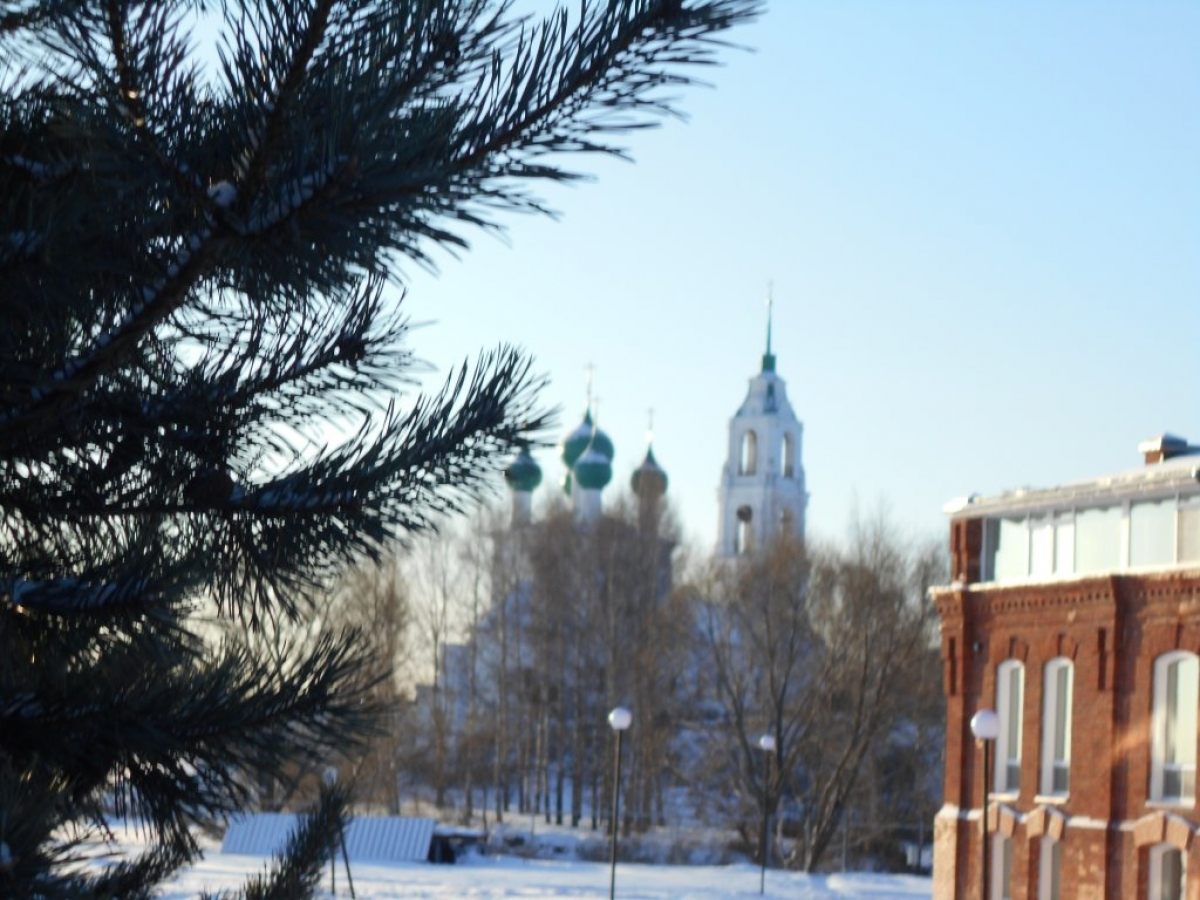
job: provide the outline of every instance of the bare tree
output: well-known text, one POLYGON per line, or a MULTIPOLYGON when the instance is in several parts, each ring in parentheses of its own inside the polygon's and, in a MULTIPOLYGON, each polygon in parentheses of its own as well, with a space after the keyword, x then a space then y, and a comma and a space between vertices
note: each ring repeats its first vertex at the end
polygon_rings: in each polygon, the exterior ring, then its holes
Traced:
POLYGON ((713 571, 701 617, 715 694, 724 709, 725 774, 741 789, 742 803, 733 813, 744 818, 750 810, 784 811, 799 838, 787 861, 808 871, 816 870, 833 840, 873 742, 906 716, 910 695, 905 684, 928 653, 930 617, 921 586, 930 561, 910 551, 884 518, 857 525, 846 549, 810 550, 793 538, 781 537, 758 555, 713 571), (776 738, 769 769, 755 738, 765 731, 776 738))
POLYGON ((384 806, 392 815, 400 812, 401 760, 400 687, 396 671, 412 622, 411 603, 397 558, 393 555, 374 563, 365 559, 346 573, 328 601, 323 616, 326 625, 355 628, 369 649, 375 684, 374 693, 380 708, 385 711, 381 718, 379 730, 364 747, 363 752, 349 761, 357 800, 384 806))

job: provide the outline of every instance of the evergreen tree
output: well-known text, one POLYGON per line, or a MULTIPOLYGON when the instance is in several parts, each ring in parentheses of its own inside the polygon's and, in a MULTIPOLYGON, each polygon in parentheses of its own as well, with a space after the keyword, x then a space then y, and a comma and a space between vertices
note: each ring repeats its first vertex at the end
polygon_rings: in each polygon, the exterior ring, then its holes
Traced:
MULTIPOLYGON (((494 228, 497 210, 545 210, 531 186, 576 177, 554 160, 562 152, 619 152, 611 137, 670 111, 662 90, 686 82, 686 64, 711 62, 721 32, 756 13, 757 0, 594 0, 536 22, 493 0, 225 0, 216 11, 186 0, 0 0, 0 618, 0 896, 142 896, 197 852, 188 828, 246 803, 248 773, 294 759, 320 761, 363 730, 367 684, 352 632, 299 643, 278 638, 313 618, 309 599, 349 560, 417 529, 474 495, 499 456, 540 429, 528 359, 503 347, 462 368, 437 395, 397 401, 411 367, 403 319, 383 291, 400 258, 428 265, 433 248, 464 248, 466 227, 494 228), (84 840, 104 836, 103 809, 106 800, 144 820, 151 839, 145 856, 106 870, 76 865, 84 840), (206 69, 196 49, 212 18, 220 19, 219 63, 206 69), (347 439, 331 443, 328 423, 341 422, 347 439)), ((292 859, 249 890, 255 896, 300 896, 313 889, 313 857, 330 842, 342 816, 327 803, 292 844, 292 859)))

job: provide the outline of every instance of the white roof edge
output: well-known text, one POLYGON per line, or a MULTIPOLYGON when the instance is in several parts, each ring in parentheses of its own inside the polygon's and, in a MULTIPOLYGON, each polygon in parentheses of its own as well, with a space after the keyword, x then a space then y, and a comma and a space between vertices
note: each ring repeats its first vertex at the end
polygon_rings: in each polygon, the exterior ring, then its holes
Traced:
POLYGON ((1098 506, 1140 497, 1163 497, 1174 494, 1200 495, 1200 454, 1188 454, 1114 475, 1071 484, 1040 489, 1022 488, 989 497, 970 496, 949 501, 943 507, 943 512, 951 518, 973 518, 994 513, 1017 512, 1074 506, 1098 506))

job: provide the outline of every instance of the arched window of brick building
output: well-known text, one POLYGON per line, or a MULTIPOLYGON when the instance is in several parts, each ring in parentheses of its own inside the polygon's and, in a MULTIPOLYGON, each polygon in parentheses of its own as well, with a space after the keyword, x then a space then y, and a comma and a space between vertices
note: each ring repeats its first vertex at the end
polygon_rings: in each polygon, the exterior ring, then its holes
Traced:
POLYGON ((1181 900, 1185 897, 1186 871, 1185 859, 1182 851, 1173 845, 1162 843, 1150 848, 1149 859, 1150 867, 1148 883, 1148 900, 1181 900))
POLYGON ((1154 666, 1151 750, 1151 800, 1191 804, 1194 800, 1197 740, 1197 707, 1200 696, 1200 659, 1194 654, 1184 651, 1175 651, 1158 657, 1154 666))
POLYGON ((1062 853, 1060 842, 1049 835, 1044 835, 1039 842, 1038 900, 1062 900, 1061 886, 1062 853))
POLYGON ((1073 665, 1070 659, 1059 657, 1048 662, 1044 668, 1042 746, 1040 792, 1044 795, 1066 796, 1069 791, 1073 686, 1073 665))
POLYGON ((1012 896, 1013 852, 1013 842, 1011 838, 1001 833, 997 833, 992 840, 992 854, 991 887, 989 900, 1011 900, 1012 896))
POLYGON ((1014 793, 1019 791, 1020 783, 1023 706, 1024 668, 1020 660, 1009 659, 1001 663, 997 670, 996 696, 997 712, 1000 723, 1000 733, 997 741, 994 780, 994 790, 999 793, 1014 793))
POLYGON ((749 430, 744 433, 741 443, 739 463, 739 475, 755 475, 757 470, 757 438, 754 430, 749 430))
POLYGON ((795 468, 794 447, 793 436, 789 433, 784 433, 782 440, 781 452, 782 470, 782 475, 785 479, 794 477, 795 468))

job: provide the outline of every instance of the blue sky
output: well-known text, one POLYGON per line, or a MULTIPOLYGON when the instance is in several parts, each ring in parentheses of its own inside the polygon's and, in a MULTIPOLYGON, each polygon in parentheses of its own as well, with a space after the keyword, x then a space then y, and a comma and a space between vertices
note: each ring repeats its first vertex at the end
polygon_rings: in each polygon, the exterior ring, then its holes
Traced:
MULTIPOLYGON (((716 486, 727 445, 726 428, 763 353, 766 284, 775 282, 775 348, 794 408, 806 426, 802 454, 810 492, 809 532, 837 538, 855 514, 885 506, 899 525, 917 536, 945 536, 942 503, 957 495, 1076 480, 1134 467, 1138 441, 1167 429, 1200 442, 1200 92, 1200 3, 1151 0, 1036 0, 984 3, 956 0, 773 0, 764 18, 732 36, 754 52, 725 52, 723 67, 699 73, 715 85, 679 94, 688 122, 671 121, 626 141, 636 163, 582 157, 567 161, 595 180, 544 193, 561 218, 507 216, 505 240, 479 233, 461 259, 437 253, 438 273, 400 262, 417 355, 434 366, 433 387, 453 364, 502 342, 522 345, 552 381, 542 401, 562 411, 555 441, 583 415, 587 364, 594 364, 601 423, 616 445, 614 488, 625 485, 644 452, 648 407, 655 412, 655 450, 687 534, 703 549, 716 540, 716 486)), ((543 449, 546 493, 563 475, 554 449, 543 449)), ((520 0, 519 9, 548 8, 550 0, 520 0)))
MULTIPOLYGON (((576 160, 596 181, 547 194, 562 219, 510 217, 505 243, 480 234, 463 260, 444 257, 437 276, 407 266, 410 315, 430 324, 414 333, 414 348, 441 370, 479 348, 505 341, 522 344, 553 381, 543 400, 562 409, 562 432, 583 413, 587 363, 595 363, 601 422, 616 444, 616 481, 624 484, 643 453, 647 407, 655 408, 655 453, 671 476, 671 492, 688 534, 705 548, 716 538, 716 484, 726 448, 726 427, 762 354, 766 284, 775 281, 777 365, 805 429, 803 455, 811 495, 809 531, 841 536, 854 512, 886 506, 899 524, 921 535, 943 535, 942 503, 957 495, 1081 479, 1137 465, 1136 442, 1166 429, 1200 441, 1197 345, 1200 327, 1200 5, 1193 3, 1016 2, 1006 3, 775 0, 763 19, 735 36, 754 53, 728 52, 722 69, 705 73, 716 86, 682 95, 688 123, 673 122, 628 142, 637 162, 576 160)), ((548 484, 562 476, 556 454, 539 453, 548 484)))

